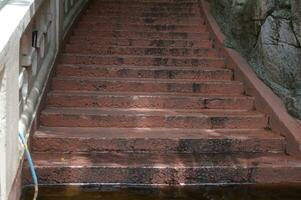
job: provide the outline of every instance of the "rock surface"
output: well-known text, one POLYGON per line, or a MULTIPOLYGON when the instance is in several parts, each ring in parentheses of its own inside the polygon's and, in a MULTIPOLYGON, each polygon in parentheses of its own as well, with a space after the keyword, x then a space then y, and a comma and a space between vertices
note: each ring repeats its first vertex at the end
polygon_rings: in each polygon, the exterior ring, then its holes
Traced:
POLYGON ((227 39, 226 44, 229 48, 234 48, 241 52, 247 59, 258 75, 284 102, 289 112, 295 117, 301 119, 301 27, 301 0, 211 0, 212 11, 225 34, 227 39))

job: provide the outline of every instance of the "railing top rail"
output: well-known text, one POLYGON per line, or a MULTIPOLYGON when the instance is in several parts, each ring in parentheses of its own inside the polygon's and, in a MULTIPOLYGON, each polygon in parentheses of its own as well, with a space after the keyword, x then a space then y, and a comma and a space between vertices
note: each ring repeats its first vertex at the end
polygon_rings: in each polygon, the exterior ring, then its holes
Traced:
POLYGON ((9 0, 0 0, 0 10, 6 5, 9 0))

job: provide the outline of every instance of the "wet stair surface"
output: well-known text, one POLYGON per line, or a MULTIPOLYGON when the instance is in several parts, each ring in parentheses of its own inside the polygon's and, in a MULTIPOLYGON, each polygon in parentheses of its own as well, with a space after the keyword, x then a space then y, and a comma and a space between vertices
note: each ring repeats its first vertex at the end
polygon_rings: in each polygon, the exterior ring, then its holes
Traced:
MULTIPOLYGON (((184 1, 180 0, 92 0, 73 30, 68 42, 57 66, 55 76, 52 80, 51 89, 47 96, 47 106, 40 114, 40 127, 34 134, 31 145, 40 183, 47 184, 81 183, 128 184, 195 184, 240 183, 300 182, 301 162, 285 154, 286 143, 285 138, 268 129, 268 116, 255 110, 253 97, 244 95, 243 83, 233 80, 233 71, 227 68, 226 61, 212 45, 211 35, 206 26, 197 0, 184 1)), ((24 178, 30 182, 28 173, 24 178)))

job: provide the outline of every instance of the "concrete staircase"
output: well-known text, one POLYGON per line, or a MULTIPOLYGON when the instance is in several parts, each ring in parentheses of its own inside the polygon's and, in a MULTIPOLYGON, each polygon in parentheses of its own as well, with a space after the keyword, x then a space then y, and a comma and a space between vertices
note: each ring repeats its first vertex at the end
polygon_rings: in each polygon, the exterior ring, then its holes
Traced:
POLYGON ((233 81, 233 71, 227 68, 226 61, 212 45, 211 34, 203 22, 203 17, 197 0, 92 0, 74 29, 56 67, 56 73, 52 80, 51 89, 47 97, 47 106, 40 114, 40 128, 35 133, 32 139, 32 149, 40 183, 47 184, 81 183, 130 184, 194 184, 295 182, 300 181, 301 162, 285 154, 286 144, 285 138, 272 132, 268 125, 268 116, 255 110, 253 97, 244 95, 244 87, 242 83, 233 81))

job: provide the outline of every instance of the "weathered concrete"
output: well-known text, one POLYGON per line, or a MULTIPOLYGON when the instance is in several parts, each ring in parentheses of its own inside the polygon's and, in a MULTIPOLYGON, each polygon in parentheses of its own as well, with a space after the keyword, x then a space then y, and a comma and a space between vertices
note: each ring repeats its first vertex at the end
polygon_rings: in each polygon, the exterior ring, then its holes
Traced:
MULTIPOLYGON (((273 131, 275 119, 264 109, 256 110, 259 102, 266 99, 257 94, 266 91, 266 87, 257 88, 259 79, 255 79, 256 86, 251 93, 249 87, 254 81, 255 73, 245 73, 245 63, 235 68, 231 57, 227 57, 223 47, 217 44, 218 40, 210 23, 204 17, 209 11, 200 9, 199 1, 159 0, 138 1, 100 0, 92 0, 83 16, 75 28, 56 68, 46 106, 40 113, 40 127, 33 136, 32 147, 41 182, 47 184, 90 183, 107 184, 112 183, 153 185, 158 184, 196 184, 300 182, 301 162, 290 155, 285 155, 287 139, 273 131), (129 13, 133 17, 146 19, 135 23, 128 18, 129 13), (198 24, 184 24, 190 20, 194 22, 200 20, 198 24), (194 48, 201 43, 213 45, 194 48), (182 48, 188 44, 193 47, 189 50, 182 48), (216 76, 207 76, 213 72, 219 72, 216 76), (167 26, 163 25, 167 20, 171 24, 167 26), (242 99, 250 101, 242 103, 242 99), (229 76, 223 76, 225 71, 229 76), (247 75, 254 75, 251 79, 247 75)), ((26 174, 25 179, 26 183, 31 182, 26 174)))
MULTIPOLYGON (((138 153, 116 153, 82 154, 58 154, 54 153, 50 154, 40 153, 34 154, 41 183, 46 184, 54 185, 59 183, 64 184, 73 183, 100 184, 98 183, 133 185, 147 185, 151 186, 166 185, 192 185, 213 183, 228 184, 234 183, 238 184, 275 183, 300 183, 300 174, 301 168, 300 161, 284 155, 247 155, 203 154, 164 154, 138 153)), ((31 181, 27 175, 25 181, 31 181)))

